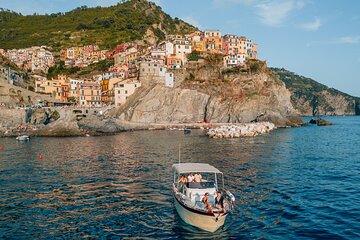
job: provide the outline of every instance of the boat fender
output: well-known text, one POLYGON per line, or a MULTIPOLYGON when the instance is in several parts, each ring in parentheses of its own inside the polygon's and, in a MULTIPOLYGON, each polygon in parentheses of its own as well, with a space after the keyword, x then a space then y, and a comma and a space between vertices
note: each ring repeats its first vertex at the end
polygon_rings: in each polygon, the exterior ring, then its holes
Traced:
POLYGON ((235 202, 235 198, 233 194, 229 191, 226 191, 226 193, 230 198, 232 202, 235 202))

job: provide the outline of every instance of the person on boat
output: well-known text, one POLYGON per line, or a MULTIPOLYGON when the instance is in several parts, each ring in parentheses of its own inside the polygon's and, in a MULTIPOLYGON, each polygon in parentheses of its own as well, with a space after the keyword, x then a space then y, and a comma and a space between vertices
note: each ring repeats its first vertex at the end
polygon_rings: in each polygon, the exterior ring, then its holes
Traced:
POLYGON ((181 176, 178 182, 178 186, 181 192, 182 191, 183 191, 185 186, 188 181, 188 180, 185 175, 181 175, 181 176))
POLYGON ((209 211, 207 212, 212 212, 211 204, 209 203, 208 199, 209 193, 205 193, 203 198, 200 200, 204 203, 204 207, 209 211))
POLYGON ((188 179, 184 176, 186 175, 181 175, 181 176, 178 182, 178 183, 182 182, 180 183, 187 183, 188 181, 188 179))
POLYGON ((226 202, 224 201, 224 197, 221 192, 217 192, 217 196, 215 198, 215 207, 220 210, 224 210, 225 212, 226 202))
POLYGON ((188 178, 188 182, 193 182, 194 180, 194 176, 193 176, 192 172, 190 172, 188 178))
POLYGON ((194 182, 201 182, 202 178, 201 174, 200 173, 196 173, 194 176, 194 182))

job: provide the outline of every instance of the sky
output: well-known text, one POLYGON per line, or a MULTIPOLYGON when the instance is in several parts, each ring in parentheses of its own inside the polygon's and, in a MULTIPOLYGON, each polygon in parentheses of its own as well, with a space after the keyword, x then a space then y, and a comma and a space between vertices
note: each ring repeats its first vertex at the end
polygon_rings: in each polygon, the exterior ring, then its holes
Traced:
MULTIPOLYGON (((319 82, 352 95, 360 97, 360 1, 356 0, 227 0, 152 0, 157 4, 161 6, 163 10, 172 16, 180 18, 198 27, 202 30, 209 29, 220 29, 223 34, 230 33, 246 36, 258 44, 259 58, 266 61, 270 67, 282 67, 301 75, 312 78, 319 82)), ((118 0, 0 0, 0 7, 10 9, 23 14, 65 12, 82 5, 93 6, 107 6, 117 4, 118 0)))

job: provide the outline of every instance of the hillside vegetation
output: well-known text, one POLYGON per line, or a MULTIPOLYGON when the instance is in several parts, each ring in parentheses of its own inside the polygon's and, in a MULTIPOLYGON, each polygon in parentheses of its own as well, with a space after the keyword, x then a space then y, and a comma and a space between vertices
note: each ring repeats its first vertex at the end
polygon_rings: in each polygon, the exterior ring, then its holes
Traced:
POLYGON ((298 75, 282 68, 272 68, 273 72, 278 76, 280 80, 284 82, 291 93, 291 101, 294 107, 303 115, 318 115, 316 114, 325 115, 360 115, 360 98, 352 96, 319 83, 313 79, 298 75))
POLYGON ((131 0, 127 1, 123 1, 114 6, 89 8, 85 6, 79 7, 69 12, 63 13, 57 13, 42 15, 35 14, 26 16, 7 10, 0 11, 0 48, 10 49, 15 48, 22 48, 34 46, 45 45, 53 47, 55 50, 67 46, 77 46, 91 44, 97 44, 104 48, 111 48, 122 42, 141 40, 146 36, 147 40, 159 41, 164 39, 166 34, 184 34, 196 30, 196 28, 177 18, 173 19, 167 14, 162 11, 161 7, 157 6, 153 3, 145 0, 131 0))

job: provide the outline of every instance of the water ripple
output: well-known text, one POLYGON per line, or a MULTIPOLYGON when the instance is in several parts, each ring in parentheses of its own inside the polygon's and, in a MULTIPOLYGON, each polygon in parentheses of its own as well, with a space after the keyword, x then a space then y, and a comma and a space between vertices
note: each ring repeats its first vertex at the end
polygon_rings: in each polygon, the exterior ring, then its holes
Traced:
POLYGON ((360 149, 353 146, 359 139, 359 117, 331 118, 335 125, 328 128, 311 127, 292 129, 280 129, 270 134, 254 138, 226 139, 207 139, 200 130, 188 135, 171 131, 125 133, 115 136, 79 138, 35 138, 24 145, 11 139, 0 139, 0 146, 5 148, 0 153, 0 239, 44 239, 55 238, 76 239, 80 238, 127 239, 277 239, 360 239, 360 149), (177 161, 179 143, 182 149, 182 161, 211 163, 225 172, 227 185, 236 197, 236 211, 229 216, 225 225, 215 233, 207 233, 183 223, 176 213, 171 192, 171 165, 177 161), (43 160, 38 159, 41 152, 43 160))

